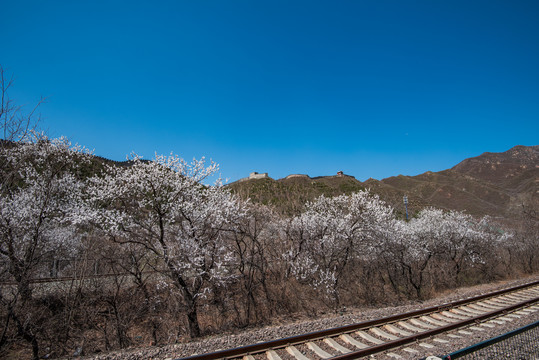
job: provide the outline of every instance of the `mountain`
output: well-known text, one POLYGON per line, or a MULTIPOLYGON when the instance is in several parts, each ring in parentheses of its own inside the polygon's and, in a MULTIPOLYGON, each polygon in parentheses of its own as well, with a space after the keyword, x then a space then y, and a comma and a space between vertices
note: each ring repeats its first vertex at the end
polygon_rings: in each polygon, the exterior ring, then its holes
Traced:
POLYGON ((467 159, 452 168, 452 170, 495 185, 505 188, 518 190, 518 186, 525 185, 534 175, 536 178, 539 167, 539 146, 516 146, 511 149, 502 153, 485 153, 478 157, 467 159))
POLYGON ((479 216, 486 215, 505 218, 518 218, 522 205, 532 206, 535 210, 539 208, 539 146, 516 146, 506 152, 498 153, 485 153, 477 157, 466 159, 452 168, 438 172, 428 172, 415 176, 395 176, 380 180, 370 179, 364 182, 359 181, 351 176, 341 175, 312 178, 306 175, 292 175, 278 181, 270 178, 254 179, 242 179, 229 185, 230 189, 243 198, 250 198, 253 202, 271 205, 284 214, 292 214, 300 211, 304 203, 321 195, 332 196, 368 188, 394 207, 398 215, 403 217, 405 210, 403 202, 403 195, 408 196, 408 211, 411 216, 427 206, 464 211, 470 214, 479 216))

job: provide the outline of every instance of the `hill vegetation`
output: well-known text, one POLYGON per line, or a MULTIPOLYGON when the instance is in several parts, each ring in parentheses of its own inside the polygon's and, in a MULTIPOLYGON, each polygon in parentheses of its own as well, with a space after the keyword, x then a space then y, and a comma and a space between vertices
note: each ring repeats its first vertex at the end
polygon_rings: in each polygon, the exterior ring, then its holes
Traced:
POLYGON ((283 179, 275 180, 270 178, 260 179, 254 179, 233 183, 227 186, 244 200, 249 199, 256 203, 273 207, 283 214, 288 215, 296 214, 302 211, 306 203, 315 199, 322 195, 329 197, 345 194, 348 195, 365 189, 364 185, 353 177, 347 176, 338 176, 311 178, 305 175, 294 175, 283 179))

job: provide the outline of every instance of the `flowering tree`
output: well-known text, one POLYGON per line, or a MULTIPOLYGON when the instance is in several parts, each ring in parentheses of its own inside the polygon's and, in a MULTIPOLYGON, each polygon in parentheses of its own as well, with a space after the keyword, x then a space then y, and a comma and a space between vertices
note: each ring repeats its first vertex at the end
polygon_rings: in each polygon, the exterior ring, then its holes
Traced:
POLYGON ((440 209, 428 208, 420 212, 417 217, 408 222, 399 222, 394 235, 386 245, 385 253, 390 280, 396 290, 404 283, 406 287, 410 287, 416 297, 424 297, 435 287, 456 286, 464 269, 468 269, 483 263, 485 258, 493 254, 489 249, 507 236, 493 232, 489 228, 487 217, 476 221, 472 216, 456 211, 445 211, 440 209))
POLYGON ((286 255, 291 267, 291 272, 301 280, 307 281, 315 287, 322 287, 338 306, 339 300, 338 289, 346 268, 351 261, 366 260, 374 253, 378 241, 389 232, 394 220, 392 208, 381 201, 377 195, 373 195, 366 191, 362 191, 351 195, 343 195, 332 198, 320 197, 316 201, 306 204, 306 210, 302 214, 284 222, 282 235, 288 241, 289 249, 286 255))
POLYGON ((198 300, 211 291, 212 287, 222 285, 235 276, 230 269, 235 259, 227 244, 230 233, 235 231, 238 222, 244 214, 243 206, 236 198, 223 188, 219 180, 214 186, 205 186, 200 182, 217 171, 217 165, 213 163, 206 167, 204 159, 188 163, 177 156, 156 156, 153 161, 144 161, 135 155, 128 167, 109 167, 107 176, 94 179, 94 196, 100 208, 100 217, 98 222, 114 241, 123 244, 135 244, 155 256, 159 263, 157 268, 179 292, 186 311, 190 336, 195 337, 201 335, 197 312, 198 300))
POLYGON ((83 198, 83 184, 78 175, 78 171, 88 158, 88 154, 81 147, 73 147, 65 138, 50 140, 41 135, 34 135, 33 142, 12 143, 8 146, 0 147, 0 176, 1 180, 0 213, 0 271, 16 284, 11 294, 0 293, 0 301, 7 311, 6 323, 0 339, 0 347, 6 343, 9 326, 14 323, 17 334, 32 344, 34 358, 38 359, 37 325, 38 321, 26 307, 32 300, 31 278, 37 276, 44 259, 53 254, 72 251, 76 248, 76 227, 86 216, 83 198))

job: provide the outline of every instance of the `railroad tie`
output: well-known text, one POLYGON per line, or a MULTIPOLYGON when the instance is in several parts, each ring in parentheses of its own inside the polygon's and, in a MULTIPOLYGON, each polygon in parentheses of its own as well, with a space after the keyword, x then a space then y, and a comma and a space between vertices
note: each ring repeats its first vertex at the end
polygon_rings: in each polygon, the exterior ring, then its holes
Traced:
POLYGON ((465 311, 474 315, 482 315, 486 312, 480 311, 479 311, 468 306, 463 306, 458 309, 464 311, 465 311))
POLYGON ((443 311, 441 314, 446 317, 449 318, 453 318, 459 320, 465 320, 469 318, 469 317, 458 315, 450 311, 443 311))
POLYGON ((327 338, 323 340, 325 341, 324 342, 336 350, 344 354, 346 354, 351 352, 353 351, 341 345, 331 338, 327 338))
POLYGON ((532 295, 526 292, 526 290, 524 290, 518 293, 514 293, 509 295, 514 295, 512 296, 523 298, 523 299, 528 298, 528 299, 533 297, 536 295, 532 295))
POLYGON ((509 317, 516 319, 521 318, 521 316, 514 314, 508 314, 504 316, 509 317))
POLYGON ((491 300, 486 300, 483 302, 494 307, 498 309, 501 308, 505 307, 507 304, 500 301, 496 301, 496 299, 489 299, 491 300))
POLYGON ((417 319, 410 319, 409 322, 420 327, 431 330, 436 329, 436 326, 431 325, 427 323, 417 319))
POLYGON ((473 317, 471 313, 460 309, 450 309, 452 310, 448 310, 452 313, 463 316, 463 317, 468 318, 473 317))
POLYGON ((501 308, 502 307, 498 306, 491 305, 485 302, 478 302, 477 304, 482 307, 493 310, 497 310, 501 308))
POLYGON ((270 350, 266 352, 266 357, 267 355, 268 360, 282 360, 280 356, 273 350, 270 350))
POLYGON ((494 324, 486 323, 482 323, 478 326, 481 326, 490 328, 494 328, 495 326, 494 324))
POLYGON ((493 305, 498 306, 501 308, 507 307, 507 306, 511 304, 510 302, 501 300, 502 299, 491 299, 487 301, 490 305, 492 303, 493 305))
POLYGON ((506 296, 502 296, 501 298, 508 301, 508 302, 513 303, 521 302, 522 300, 522 298, 511 295, 504 295, 506 296))
POLYGON ((413 335, 413 334, 402 329, 396 327, 390 324, 386 325, 383 327, 389 331, 402 336, 409 336, 413 335))
POLYGON ((311 360, 308 358, 299 351, 296 347, 291 345, 291 346, 286 347, 286 351, 291 355, 295 357, 298 360, 311 360))
POLYGON ((449 341, 439 338, 434 338, 433 341, 435 342, 444 344, 449 343, 449 341))
POLYGON ((430 316, 435 319, 443 322, 450 323, 459 322, 459 320, 457 319, 447 317, 442 315, 438 313, 434 313, 430 315, 430 316))
POLYGON ((422 316, 420 319, 426 322, 428 322, 437 326, 445 326, 449 324, 446 322, 439 321, 435 319, 430 316, 422 316))
POLYGON ((515 300, 513 299, 511 299, 505 296, 501 296, 492 300, 496 301, 501 302, 507 305, 515 303, 515 300))
POLYGON ((525 315, 525 316, 530 314, 534 311, 529 311, 529 309, 522 309, 524 310, 520 310, 514 313, 520 315, 525 315))
POLYGON ((477 304, 469 304, 468 307, 469 307, 476 310, 481 312, 484 313, 490 312, 491 310, 487 308, 480 306, 477 304))
POLYGON ((307 345, 308 348, 312 351, 318 356, 323 359, 328 359, 334 356, 330 354, 325 351, 319 347, 319 346, 312 342, 308 342, 307 345))
POLYGON ((339 336, 343 341, 356 347, 356 348, 363 349, 368 348, 369 346, 365 344, 358 341, 354 338, 348 334, 343 334, 339 336))
POLYGON ((417 327, 407 322, 401 321, 397 324, 403 328, 419 333, 425 332, 426 329, 417 327))
POLYGON ((392 341, 393 340, 397 340, 400 338, 398 337, 390 334, 386 332, 379 328, 375 327, 375 328, 370 329, 371 332, 380 337, 382 337, 392 341))
POLYGON ((507 296, 512 296, 519 301, 524 301, 532 298, 533 297, 525 294, 519 293, 517 294, 512 294, 507 296))
POLYGON ((475 331, 485 331, 485 329, 475 326, 471 326, 471 327, 468 328, 475 331))
POLYGON ((357 331, 356 333, 364 339, 368 341, 377 345, 382 344, 385 342, 381 340, 380 340, 363 331, 357 331))

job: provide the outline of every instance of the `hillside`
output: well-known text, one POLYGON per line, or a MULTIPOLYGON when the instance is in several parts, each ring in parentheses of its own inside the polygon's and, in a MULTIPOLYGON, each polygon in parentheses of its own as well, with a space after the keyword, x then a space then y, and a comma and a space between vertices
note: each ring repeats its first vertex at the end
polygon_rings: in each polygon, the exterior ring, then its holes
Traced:
POLYGON ((306 175, 292 175, 282 179, 276 180, 271 178, 255 179, 234 182, 228 185, 230 189, 244 199, 250 199, 254 202, 272 206, 282 213, 289 215, 299 212, 307 201, 313 200, 321 195, 330 196, 334 196, 342 194, 349 194, 365 189, 364 184, 352 177, 347 175, 322 177, 312 178, 306 175))
POLYGON ((301 210, 304 203, 321 195, 332 196, 368 188, 394 207, 399 216, 404 216, 403 196, 407 194, 409 201, 408 210, 411 215, 427 206, 464 211, 473 215, 488 215, 496 217, 514 218, 518 216, 521 206, 525 204, 539 209, 539 146, 516 146, 506 152, 498 153, 485 153, 477 157, 466 159, 452 168, 438 172, 428 172, 415 176, 405 176, 401 175, 379 180, 372 179, 362 182, 350 176, 331 176, 312 178, 305 175, 293 175, 283 179, 275 180, 270 178, 239 181, 228 185, 232 190, 243 198, 250 198, 253 202, 271 205, 284 214, 290 214, 301 210))

